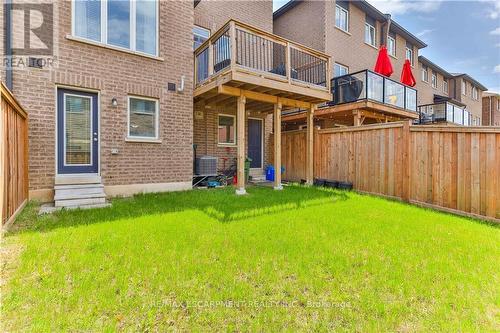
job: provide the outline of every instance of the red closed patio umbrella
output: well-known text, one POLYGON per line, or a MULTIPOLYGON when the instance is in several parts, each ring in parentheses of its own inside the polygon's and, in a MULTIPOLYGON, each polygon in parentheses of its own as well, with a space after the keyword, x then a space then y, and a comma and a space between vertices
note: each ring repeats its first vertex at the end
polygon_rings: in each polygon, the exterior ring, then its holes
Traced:
POLYGON ((411 66, 409 60, 405 60, 405 62, 402 70, 400 82, 411 87, 415 86, 416 85, 416 81, 412 73, 411 66))
POLYGON ((385 45, 381 45, 379 51, 379 52, 374 70, 375 72, 383 75, 389 77, 391 76, 393 72, 393 68, 390 59, 388 55, 386 46, 385 45))

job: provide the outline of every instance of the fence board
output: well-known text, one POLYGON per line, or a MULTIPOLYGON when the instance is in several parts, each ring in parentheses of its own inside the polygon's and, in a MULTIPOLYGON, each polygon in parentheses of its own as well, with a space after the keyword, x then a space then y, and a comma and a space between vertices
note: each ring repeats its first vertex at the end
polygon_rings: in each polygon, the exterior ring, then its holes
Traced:
POLYGON ((2 226, 14 219, 16 214, 19 212, 28 199, 28 145, 28 118, 26 113, 17 102, 9 91, 2 83, 0 86, 0 104, 1 106, 0 125, 0 202, 1 224, 2 226))
MULTIPOLYGON (((352 182, 355 189, 362 191, 393 197, 420 204, 442 207, 449 210, 500 219, 500 128, 433 126, 411 126, 406 122, 395 123, 333 129, 315 130, 315 140, 314 173, 315 177, 352 182)), ((296 181, 305 178, 305 131, 283 132, 283 159, 286 171, 283 177, 287 180, 296 181)))

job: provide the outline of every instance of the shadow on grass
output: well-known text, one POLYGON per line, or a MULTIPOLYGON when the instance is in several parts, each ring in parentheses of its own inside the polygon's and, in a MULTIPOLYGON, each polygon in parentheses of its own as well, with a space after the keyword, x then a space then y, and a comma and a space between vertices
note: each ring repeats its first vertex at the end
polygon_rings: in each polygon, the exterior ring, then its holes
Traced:
POLYGON ((179 212, 187 210, 199 210, 220 222, 230 222, 258 216, 324 204, 348 199, 349 195, 342 191, 335 191, 323 188, 296 186, 286 186, 283 191, 275 191, 269 188, 261 187, 248 187, 248 195, 242 196, 235 196, 233 188, 229 188, 209 190, 194 190, 179 192, 142 194, 129 198, 119 198, 112 200, 112 206, 106 208, 82 210, 63 210, 50 214, 38 216, 38 205, 31 203, 23 212, 9 231, 10 234, 33 231, 42 232, 58 228, 90 224, 162 213, 179 212))

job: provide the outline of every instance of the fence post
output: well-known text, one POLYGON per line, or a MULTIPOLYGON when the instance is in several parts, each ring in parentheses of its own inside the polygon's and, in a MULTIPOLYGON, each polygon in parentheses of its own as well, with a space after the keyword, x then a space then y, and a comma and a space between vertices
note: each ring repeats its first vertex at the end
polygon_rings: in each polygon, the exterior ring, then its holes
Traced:
POLYGON ((403 176, 402 200, 408 202, 410 197, 411 181, 411 174, 412 170, 410 170, 411 166, 410 160, 411 156, 410 135, 410 121, 404 121, 402 129, 402 143, 403 153, 402 158, 403 176))

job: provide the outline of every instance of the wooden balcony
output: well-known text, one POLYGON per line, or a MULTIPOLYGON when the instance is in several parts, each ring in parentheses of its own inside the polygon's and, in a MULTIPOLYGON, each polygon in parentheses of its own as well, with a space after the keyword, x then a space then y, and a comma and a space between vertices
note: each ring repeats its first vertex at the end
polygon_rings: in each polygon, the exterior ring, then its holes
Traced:
POLYGON ((285 107, 295 108, 297 107, 308 108, 313 104, 321 103, 332 99, 330 85, 330 60, 327 55, 299 44, 234 20, 231 20, 194 51, 195 71, 195 80, 194 95, 195 103, 204 100, 206 104, 227 100, 232 101, 227 97, 244 95, 248 99, 247 108, 272 111, 273 105, 279 102, 285 107))

